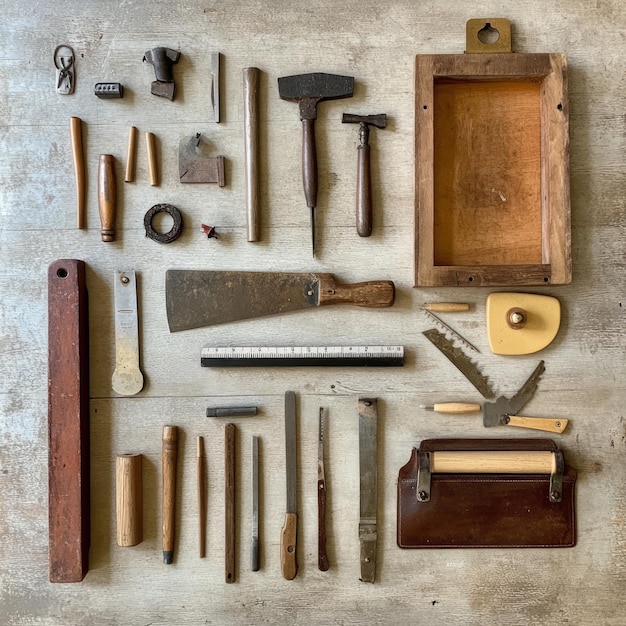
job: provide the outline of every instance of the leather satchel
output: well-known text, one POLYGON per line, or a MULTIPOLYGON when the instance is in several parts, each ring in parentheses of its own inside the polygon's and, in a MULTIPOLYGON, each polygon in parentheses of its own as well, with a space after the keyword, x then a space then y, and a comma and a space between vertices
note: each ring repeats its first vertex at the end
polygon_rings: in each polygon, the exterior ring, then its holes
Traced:
POLYGON ((418 449, 413 448, 409 462, 400 469, 398 480, 397 543, 400 548, 523 547, 571 547, 575 545, 575 489, 576 472, 565 466, 562 455, 555 443, 548 439, 434 439, 423 441, 418 449), (526 453, 517 457, 532 456, 534 452, 553 453, 554 463, 549 473, 537 473, 534 468, 528 473, 508 473, 508 469, 495 473, 471 472, 437 473, 435 460, 438 452, 468 452, 476 459, 495 455, 506 459, 509 452, 526 453))

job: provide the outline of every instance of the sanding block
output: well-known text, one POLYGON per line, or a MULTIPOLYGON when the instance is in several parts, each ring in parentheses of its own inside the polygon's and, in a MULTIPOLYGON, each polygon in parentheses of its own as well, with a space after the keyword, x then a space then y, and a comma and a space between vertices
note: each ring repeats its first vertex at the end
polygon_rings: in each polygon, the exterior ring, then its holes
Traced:
POLYGON ((555 338, 560 327, 561 309, 559 300, 551 296, 525 293, 502 292, 490 294, 487 298, 486 307, 487 330, 490 348, 494 354, 505 355, 523 355, 537 352, 548 346, 555 338))

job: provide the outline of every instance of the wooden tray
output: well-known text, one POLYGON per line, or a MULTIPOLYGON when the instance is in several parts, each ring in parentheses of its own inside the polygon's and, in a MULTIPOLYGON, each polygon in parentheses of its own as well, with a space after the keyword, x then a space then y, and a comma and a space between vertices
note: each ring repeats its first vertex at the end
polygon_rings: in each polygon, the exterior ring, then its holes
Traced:
POLYGON ((510 24, 504 19, 470 20, 467 24, 467 53, 458 55, 417 55, 415 64, 416 124, 415 166, 416 195, 415 258, 415 286, 498 286, 564 284, 571 282, 571 255, 569 169, 569 132, 566 57, 562 54, 511 54, 510 24), (501 35, 495 44, 481 42, 482 33, 491 32, 490 25, 501 35))

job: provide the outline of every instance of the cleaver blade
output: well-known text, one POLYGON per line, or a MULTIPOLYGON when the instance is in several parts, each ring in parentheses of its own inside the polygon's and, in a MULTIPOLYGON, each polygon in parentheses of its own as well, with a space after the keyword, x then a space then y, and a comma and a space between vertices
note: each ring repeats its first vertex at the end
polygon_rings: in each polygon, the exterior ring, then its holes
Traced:
POLYGON ((359 306, 379 308, 391 306, 394 301, 395 288, 392 281, 374 281, 352 284, 340 284, 332 274, 315 273, 252 272, 180 270, 166 270, 166 309, 170 332, 175 332, 247 319, 267 316, 329 304, 353 304, 359 306))

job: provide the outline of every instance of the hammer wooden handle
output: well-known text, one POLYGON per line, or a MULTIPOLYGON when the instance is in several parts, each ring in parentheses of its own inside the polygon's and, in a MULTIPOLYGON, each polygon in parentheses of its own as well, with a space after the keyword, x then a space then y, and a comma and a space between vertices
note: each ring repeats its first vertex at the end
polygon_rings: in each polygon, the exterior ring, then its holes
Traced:
POLYGON ((309 208, 315 208, 317 204, 318 174, 316 149, 315 130, 315 119, 302 119, 303 134, 302 149, 302 162, 303 184, 306 201, 309 208))
POLYGON ((260 238, 258 195, 258 90, 260 70, 254 67, 243 68, 244 100, 245 169, 246 178, 247 242, 258 242, 260 238))
POLYGON ((76 182, 77 206, 77 228, 81 229, 84 228, 86 188, 84 162, 82 140, 81 119, 77 117, 70 117, 70 134, 72 154, 76 182))
POLYGON ((164 426, 162 440, 162 463, 163 467, 162 494, 163 519, 162 524, 162 546, 164 563, 170 565, 173 561, 173 556, 175 536, 175 511, 176 489, 176 474, 177 452, 178 434, 176 426, 164 426))
POLYGON ((111 242, 115 240, 116 195, 117 195, 114 157, 112 155, 104 154, 99 156, 98 181, 98 194, 99 212, 101 224, 101 240, 104 242, 111 242))
POLYGON ((372 200, 371 181, 370 158, 370 147, 367 143, 366 145, 359 145, 357 149, 357 182, 356 205, 356 222, 357 232, 360 237, 370 237, 372 230, 372 200))

